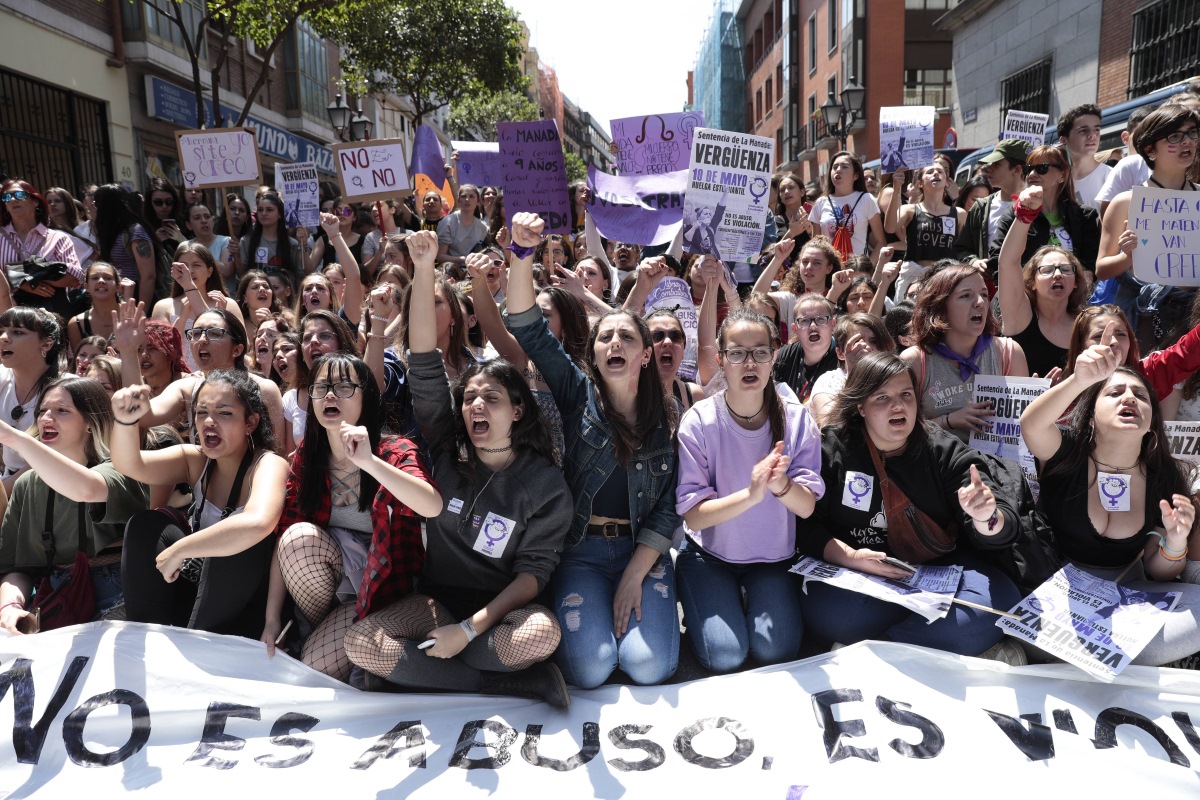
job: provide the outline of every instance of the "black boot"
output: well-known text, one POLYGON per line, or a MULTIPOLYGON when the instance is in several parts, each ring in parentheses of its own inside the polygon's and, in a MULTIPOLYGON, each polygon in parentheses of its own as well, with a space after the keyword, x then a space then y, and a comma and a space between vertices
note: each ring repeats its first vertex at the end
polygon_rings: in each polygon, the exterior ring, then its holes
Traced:
POLYGON ((485 694, 511 696, 535 699, 556 707, 566 709, 570 704, 570 697, 566 682, 557 666, 551 662, 545 661, 523 670, 509 673, 486 672, 480 692, 485 694))

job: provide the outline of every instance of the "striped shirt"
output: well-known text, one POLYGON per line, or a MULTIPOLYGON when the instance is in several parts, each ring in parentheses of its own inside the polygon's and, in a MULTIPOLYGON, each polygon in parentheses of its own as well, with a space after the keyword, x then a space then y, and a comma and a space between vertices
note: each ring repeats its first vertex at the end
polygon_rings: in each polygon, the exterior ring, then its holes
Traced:
POLYGON ((0 228, 0 266, 21 265, 31 256, 40 256, 48 262, 60 262, 66 264, 68 274, 83 283, 84 277, 74 245, 69 235, 60 231, 48 229, 45 225, 39 223, 26 236, 23 241, 10 224, 0 228))

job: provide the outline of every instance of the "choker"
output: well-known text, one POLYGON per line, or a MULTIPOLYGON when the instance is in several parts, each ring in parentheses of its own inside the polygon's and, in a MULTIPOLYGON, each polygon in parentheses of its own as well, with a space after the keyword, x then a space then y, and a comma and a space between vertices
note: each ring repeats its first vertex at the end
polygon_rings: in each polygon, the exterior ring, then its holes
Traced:
POLYGON ((1122 472, 1132 470, 1140 465, 1140 458, 1132 465, 1126 467, 1110 465, 1099 461, 1093 454, 1091 458, 1097 465, 1111 471, 1118 472, 1122 472))
POLYGON ((758 411, 753 414, 748 416, 739 414, 739 413, 733 410, 728 401, 728 398, 726 394, 725 401, 727 409, 732 415, 746 422, 752 422, 765 408, 766 402, 765 397, 762 405, 758 411))
POLYGON ((498 448, 476 447, 477 450, 481 452, 492 454, 507 452, 513 449, 511 444, 507 446, 498 448))

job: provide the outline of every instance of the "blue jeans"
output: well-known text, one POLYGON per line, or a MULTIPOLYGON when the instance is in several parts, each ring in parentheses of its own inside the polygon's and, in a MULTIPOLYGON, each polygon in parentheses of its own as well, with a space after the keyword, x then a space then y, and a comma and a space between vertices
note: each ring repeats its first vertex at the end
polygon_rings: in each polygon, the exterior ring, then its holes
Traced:
POLYGON ((750 654, 761 664, 771 664, 794 660, 799 654, 803 628, 797 580, 788 571, 792 562, 735 564, 721 560, 689 540, 682 547, 676 560, 678 593, 683 607, 686 632, 699 661, 710 671, 722 673, 738 669, 750 654))
MULTIPOLYGON (((121 566, 119 562, 99 567, 93 567, 89 570, 93 583, 95 602, 95 613, 93 619, 98 619, 100 615, 108 611, 123 600, 121 573, 121 566)), ((50 581, 52 589, 56 589, 63 584, 71 573, 70 568, 56 569, 51 572, 50 581)))
POLYGON ((631 614, 626 634, 617 640, 614 630, 614 594, 636 545, 631 536, 613 539, 587 535, 580 544, 564 552, 550 582, 554 610, 562 631, 562 639, 557 652, 558 663, 567 681, 580 688, 592 688, 603 684, 619 666, 637 685, 661 684, 674 673, 678 663, 679 627, 674 586, 674 569, 669 555, 662 555, 642 581, 641 621, 631 614))
MULTIPOLYGON (((849 644, 868 639, 885 640, 928 647, 967 656, 977 656, 999 642, 1004 633, 996 625, 997 615, 954 603, 945 617, 927 624, 925 618, 898 605, 816 581, 810 581, 801 601, 806 629, 810 634, 826 641, 849 644)), ((958 565, 965 568, 956 597, 1002 611, 1008 611, 1021 599, 1021 593, 1007 576, 972 552, 960 548, 947 556, 929 563, 938 566, 958 565)))

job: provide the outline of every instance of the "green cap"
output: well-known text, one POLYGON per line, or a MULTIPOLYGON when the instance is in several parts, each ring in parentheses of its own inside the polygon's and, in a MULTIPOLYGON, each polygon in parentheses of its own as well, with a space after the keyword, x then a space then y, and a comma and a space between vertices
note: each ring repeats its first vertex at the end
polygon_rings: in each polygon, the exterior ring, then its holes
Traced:
POLYGON ((982 165, 988 165, 996 163, 1006 158, 1019 162, 1024 163, 1032 147, 1026 140, 1012 138, 1003 140, 996 144, 992 152, 982 157, 978 163, 982 165))

